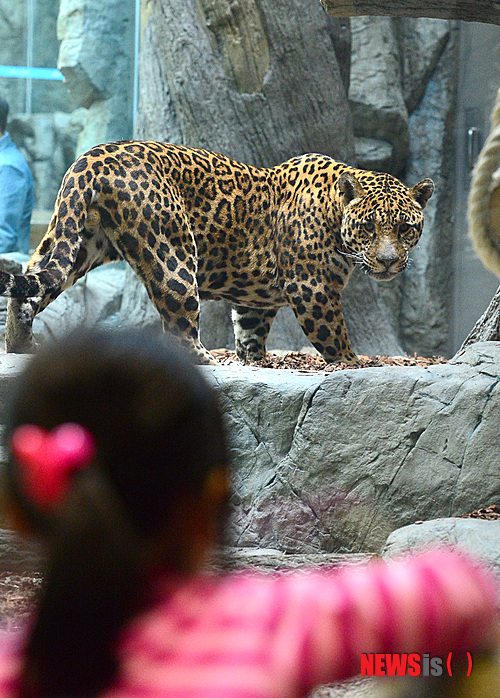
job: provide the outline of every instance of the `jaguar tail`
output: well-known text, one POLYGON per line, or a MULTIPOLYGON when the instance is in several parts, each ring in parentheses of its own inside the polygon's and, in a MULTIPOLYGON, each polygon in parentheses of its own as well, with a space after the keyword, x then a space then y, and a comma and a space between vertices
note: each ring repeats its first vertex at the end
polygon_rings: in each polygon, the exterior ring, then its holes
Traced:
POLYGON ((21 299, 42 296, 54 289, 59 284, 55 274, 49 270, 42 270, 44 271, 24 274, 16 274, 0 271, 0 296, 21 299))
POLYGON ((79 189, 74 186, 74 180, 71 176, 72 167, 66 174, 60 189, 53 214, 47 231, 29 261, 24 275, 0 271, 0 295, 21 300, 31 298, 43 298, 63 286, 76 261, 82 242, 82 235, 89 207, 92 200, 92 188, 79 189), (67 196, 71 194, 71 210, 66 202, 67 196))

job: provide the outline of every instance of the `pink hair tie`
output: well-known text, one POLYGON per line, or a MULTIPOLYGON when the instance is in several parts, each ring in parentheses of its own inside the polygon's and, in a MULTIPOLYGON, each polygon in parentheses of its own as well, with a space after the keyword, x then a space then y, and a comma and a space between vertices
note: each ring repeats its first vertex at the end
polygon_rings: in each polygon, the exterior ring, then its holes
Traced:
POLYGON ((83 469, 89 465, 95 453, 95 440, 88 430, 79 424, 65 423, 49 432, 39 426, 26 424, 16 428, 11 437, 11 450, 15 459, 21 467, 23 485, 27 496, 33 501, 49 509, 61 502, 71 487, 71 477, 77 471, 83 469))

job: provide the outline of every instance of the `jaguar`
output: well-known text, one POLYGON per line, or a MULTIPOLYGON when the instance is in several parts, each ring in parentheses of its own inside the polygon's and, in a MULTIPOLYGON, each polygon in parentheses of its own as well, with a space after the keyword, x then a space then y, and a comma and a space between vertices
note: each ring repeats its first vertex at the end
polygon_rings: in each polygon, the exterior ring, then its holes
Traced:
POLYGON ((361 170, 317 153, 298 156, 272 168, 251 166, 207 150, 157 142, 123 141, 98 145, 76 159, 63 178, 48 229, 30 259, 23 274, 0 273, 0 295, 9 297, 6 327, 6 352, 25 353, 35 349, 32 325, 35 315, 91 269, 124 258, 140 277, 162 320, 164 329, 175 334, 201 364, 217 362, 199 339, 200 299, 223 299, 231 303, 237 356, 245 363, 263 358, 270 326, 280 306, 290 305, 307 337, 327 362, 358 362, 346 332, 340 296, 356 265, 378 281, 388 281, 404 270, 423 229, 423 210, 435 187, 431 179, 424 179, 410 188, 390 174, 361 170))

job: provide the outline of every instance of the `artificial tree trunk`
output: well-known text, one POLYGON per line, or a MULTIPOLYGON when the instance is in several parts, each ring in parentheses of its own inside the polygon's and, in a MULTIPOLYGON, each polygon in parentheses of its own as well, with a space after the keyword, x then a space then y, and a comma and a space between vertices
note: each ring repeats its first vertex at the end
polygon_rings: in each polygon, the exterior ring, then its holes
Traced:
POLYGON ((260 166, 273 165, 303 152, 316 151, 344 160, 352 160, 354 153, 353 130, 346 92, 350 60, 350 33, 346 25, 327 16, 318 3, 304 3, 298 0, 191 0, 151 0, 146 6, 143 22, 140 61, 140 101, 136 135, 213 149, 245 162, 260 166))
POLYGON ((321 0, 322 4, 330 15, 336 17, 344 17, 364 15, 423 17, 449 19, 500 24, 500 3, 496 0, 361 0, 321 0))
MULTIPOLYGON (((328 17, 319 3, 299 0, 186 0, 151 0, 143 10, 140 61, 140 99, 136 133, 137 137, 207 148, 257 166, 272 166, 304 152, 321 152, 343 161, 354 162, 354 137, 347 95, 350 64, 350 32, 347 22, 328 17)), ((358 352, 366 354, 397 352, 402 350, 374 284, 352 278, 349 290, 351 300, 346 314, 353 344, 358 352), (356 309, 355 322, 349 320, 349 307, 356 309)), ((202 340, 210 345, 202 326, 202 340)))

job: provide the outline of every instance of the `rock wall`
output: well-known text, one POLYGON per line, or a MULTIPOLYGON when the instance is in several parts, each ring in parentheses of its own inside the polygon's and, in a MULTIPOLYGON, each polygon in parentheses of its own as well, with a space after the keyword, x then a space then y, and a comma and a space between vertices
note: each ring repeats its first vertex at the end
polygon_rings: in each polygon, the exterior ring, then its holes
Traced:
POLYGON ((453 195, 455 171, 453 137, 453 127, 456 109, 458 36, 456 24, 447 20, 377 17, 357 17, 351 19, 352 43, 352 61, 349 97, 353 115, 356 154, 360 167, 390 172, 411 186, 424 177, 430 177, 435 180, 436 190, 427 207, 424 234, 418 247, 412 254, 414 264, 397 280, 380 288, 380 292, 389 309, 393 326, 404 349, 410 353, 417 352, 424 355, 448 354, 450 350, 450 331, 453 222, 453 195))
POLYGON ((500 477, 498 471, 499 438, 496 415, 500 406, 500 343, 485 343, 472 346, 452 363, 425 368, 378 368, 309 375, 281 370, 206 368, 222 391, 224 408, 231 432, 234 462, 234 486, 232 540, 236 545, 276 548, 290 552, 377 551, 392 530, 415 521, 467 513, 500 500, 500 477))
MULTIPOLYGON (((290 553, 311 554, 321 552, 367 552, 380 550, 391 531, 415 521, 466 514, 481 507, 500 502, 498 413, 500 408, 500 343, 481 343, 468 348, 452 363, 423 368, 388 367, 308 374, 293 371, 220 366, 202 368, 220 390, 230 436, 233 473, 232 519, 229 534, 231 544, 241 547, 272 548, 290 553)), ((5 418, 5 404, 14 379, 27 357, 7 355, 0 358, 0 425, 5 418)))
POLYGON ((132 137, 132 105, 134 66, 134 0, 109 0, 104 3, 98 0, 59 0, 58 35, 60 42, 58 67, 64 75, 75 104, 88 110, 77 148, 79 154, 97 143, 132 137))
POLYGON ((403 527, 391 533, 384 547, 383 553, 385 557, 393 557, 412 552, 428 546, 451 546, 460 548, 481 559, 495 569, 497 573, 500 572, 500 520, 483 520, 476 518, 462 518, 450 517, 421 522, 403 527))

